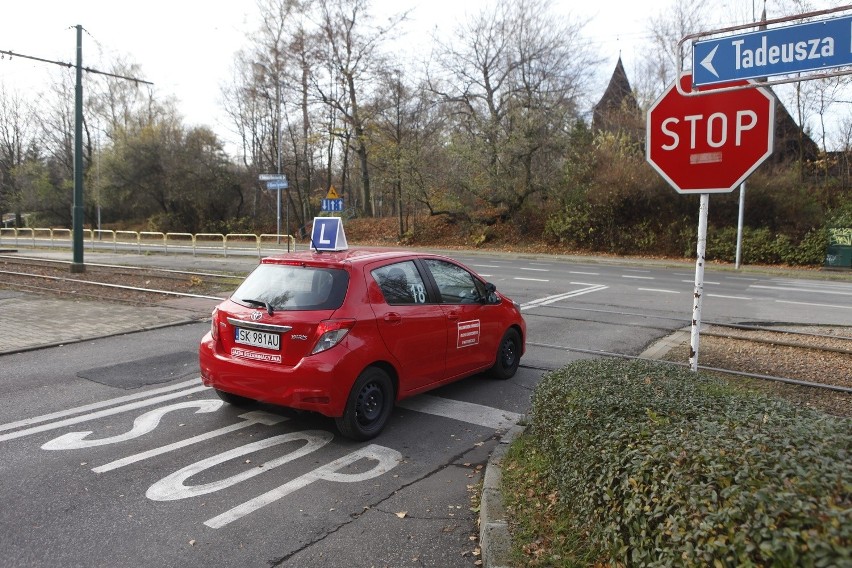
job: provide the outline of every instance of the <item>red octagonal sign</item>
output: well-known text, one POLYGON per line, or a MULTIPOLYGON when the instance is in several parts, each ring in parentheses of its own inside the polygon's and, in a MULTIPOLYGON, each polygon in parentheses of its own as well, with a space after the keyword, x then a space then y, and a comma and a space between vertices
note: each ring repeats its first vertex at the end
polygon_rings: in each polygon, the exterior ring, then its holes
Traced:
MULTIPOLYGON (((715 193, 730 192, 750 175, 773 151, 775 99, 769 91, 760 87, 689 96, 682 95, 673 82, 650 108, 647 117, 646 157, 649 163, 680 193, 715 193)), ((680 79, 682 92, 690 92, 692 79, 691 74, 683 74, 680 79)), ((715 86, 720 87, 747 84, 739 82, 715 86)))

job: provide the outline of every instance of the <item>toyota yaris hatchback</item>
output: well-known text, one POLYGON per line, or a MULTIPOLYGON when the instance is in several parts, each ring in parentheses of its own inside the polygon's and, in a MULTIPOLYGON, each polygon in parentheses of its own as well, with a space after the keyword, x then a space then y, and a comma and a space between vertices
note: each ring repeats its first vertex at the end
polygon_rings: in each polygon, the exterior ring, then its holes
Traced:
POLYGON ((341 434, 360 441, 375 437, 384 427, 396 401, 486 370, 499 380, 513 377, 525 348, 526 326, 518 305, 462 264, 437 254, 348 250, 341 252, 303 252, 265 258, 232 295, 213 311, 211 329, 200 342, 200 366, 204 384, 212 387, 226 401, 237 405, 253 400, 314 412, 334 418, 341 434))

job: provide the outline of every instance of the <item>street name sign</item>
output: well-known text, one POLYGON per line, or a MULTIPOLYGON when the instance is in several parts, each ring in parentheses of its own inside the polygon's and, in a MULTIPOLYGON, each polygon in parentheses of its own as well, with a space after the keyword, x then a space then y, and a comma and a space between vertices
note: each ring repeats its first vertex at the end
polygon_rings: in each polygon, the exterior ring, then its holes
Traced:
POLYGON ((277 174, 259 174, 258 179, 260 181, 269 181, 282 180, 286 180, 286 174, 281 174, 275 173, 277 174))
POLYGON ((852 64, 852 15, 735 35, 696 42, 693 47, 693 86, 700 86, 732 81, 811 71, 822 71, 852 64))
MULTIPOLYGON (((758 87, 688 96, 680 93, 674 81, 652 105, 647 114, 646 158, 655 170, 681 194, 725 193, 731 191, 751 174, 773 152, 775 103, 774 97, 768 90, 758 87)), ((680 78, 681 89, 687 93, 692 82, 691 74, 683 73, 680 78)), ((748 85, 745 81, 720 86, 748 85)))
POLYGON ((268 190, 277 190, 286 189, 289 187, 288 182, 285 178, 284 180, 275 180, 267 181, 266 184, 268 190))

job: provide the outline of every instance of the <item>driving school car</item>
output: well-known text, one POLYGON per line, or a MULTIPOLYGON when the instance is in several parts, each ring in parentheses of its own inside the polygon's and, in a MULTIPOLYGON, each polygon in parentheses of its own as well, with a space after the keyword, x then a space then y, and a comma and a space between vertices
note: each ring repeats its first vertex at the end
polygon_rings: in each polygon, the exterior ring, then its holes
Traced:
POLYGON ((202 339, 199 350, 202 380, 227 402, 240 405, 254 400, 318 413, 335 418, 337 427, 344 436, 363 441, 379 434, 387 422, 396 401, 487 370, 497 380, 514 376, 525 349, 526 325, 518 305, 461 263, 441 255, 404 251, 349 250, 328 252, 306 251, 265 258, 230 297, 213 310, 211 329, 202 339))

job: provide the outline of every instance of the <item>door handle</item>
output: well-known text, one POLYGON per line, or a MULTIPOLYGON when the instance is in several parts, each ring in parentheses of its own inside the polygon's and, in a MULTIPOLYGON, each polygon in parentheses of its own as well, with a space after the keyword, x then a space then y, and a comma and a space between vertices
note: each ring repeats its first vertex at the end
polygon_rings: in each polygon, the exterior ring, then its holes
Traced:
POLYGON ((452 321, 455 321, 459 319, 459 315, 457 311, 452 311, 447 314, 447 318, 452 321))
POLYGON ((402 318, 401 317, 398 313, 393 312, 389 312, 384 315, 384 320, 389 323, 400 323, 402 318))

